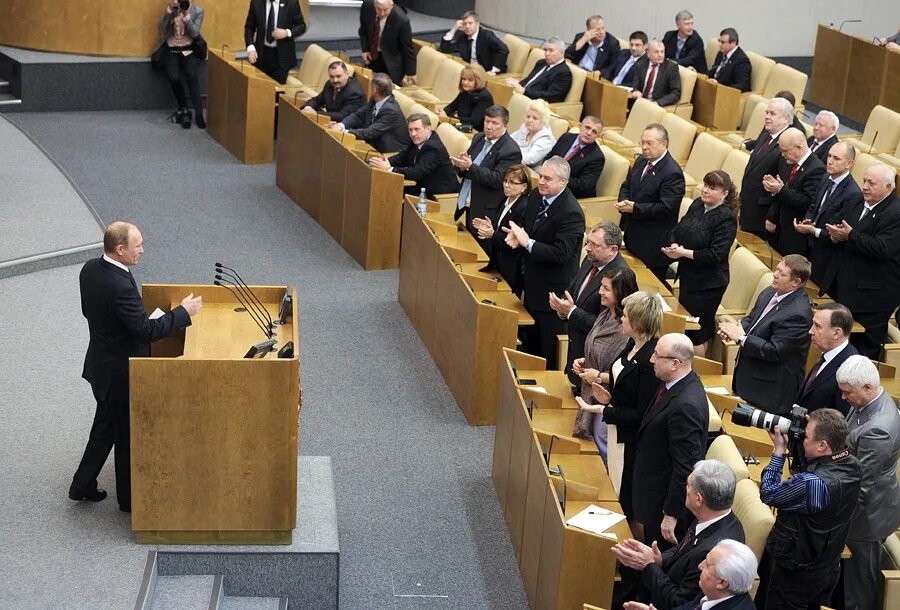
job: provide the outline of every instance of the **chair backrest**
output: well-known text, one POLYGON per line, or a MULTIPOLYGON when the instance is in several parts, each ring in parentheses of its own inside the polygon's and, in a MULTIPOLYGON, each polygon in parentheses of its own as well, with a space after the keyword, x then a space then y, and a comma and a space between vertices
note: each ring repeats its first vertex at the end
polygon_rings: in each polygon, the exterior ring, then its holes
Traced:
POLYGON ((520 73, 523 69, 531 49, 531 44, 520 38, 512 34, 506 34, 503 38, 504 43, 508 46, 509 52, 507 59, 507 71, 511 73, 520 73))
POLYGON ((600 146, 605 158, 605 162, 603 170, 597 183, 596 192, 598 197, 617 197, 622 184, 625 180, 630 167, 629 160, 605 145, 600 146))
POLYGON ((757 93, 763 92, 766 87, 769 76, 776 62, 770 58, 754 52, 745 50, 751 65, 751 91, 757 93))
POLYGON ((331 53, 320 46, 316 44, 312 44, 305 50, 302 62, 298 70, 297 78, 305 85, 315 87, 318 83, 323 69, 327 70, 327 64, 331 53))
POLYGON ((419 87, 425 88, 429 88, 433 86, 439 69, 447 57, 432 47, 424 46, 418 52, 416 60, 416 82, 419 87))
POLYGON ((438 135, 448 152, 450 156, 457 156, 466 151, 471 143, 468 138, 449 123, 440 123, 436 130, 438 135))
POLYGON ((729 258, 729 266, 730 280, 721 300, 721 306, 725 309, 745 311, 752 304, 753 293, 761 277, 769 271, 768 267, 762 262, 748 248, 738 247, 729 258))
POLYGON ((554 138, 557 140, 564 134, 569 131, 570 127, 569 121, 552 113, 549 119, 549 125, 554 138))
POLYGON ((769 98, 774 97, 777 92, 783 90, 789 91, 795 96, 796 104, 799 105, 802 101, 808 79, 808 75, 784 64, 776 64, 772 69, 763 91, 763 96, 769 98))
MULTIPOLYGON (((900 114, 882 105, 876 105, 869 114, 861 140, 865 144, 881 152, 889 152, 896 148, 900 151, 900 114)), ((868 152, 868 148, 860 152, 868 152)))
POLYGON ((693 70, 679 65, 679 71, 681 82, 681 97, 677 103, 678 105, 691 103, 693 93, 697 78, 697 73, 693 70))
POLYGON ((542 48, 535 47, 531 49, 524 63, 522 73, 523 78, 529 74, 534 68, 537 62, 544 58, 544 52, 542 48))
POLYGON ((759 561, 765 548, 766 541, 775 521, 774 515, 771 509, 761 501, 756 483, 748 479, 738 481, 732 510, 744 529, 746 545, 751 549, 759 561))
POLYGON ((750 478, 750 474, 741 454, 730 436, 724 434, 717 437, 710 445, 706 453, 706 459, 714 459, 722 462, 729 466, 733 471, 738 481, 744 480, 750 478))
POLYGON ((635 143, 639 143, 641 134, 648 124, 661 122, 666 113, 665 109, 656 104, 645 99, 638 99, 635 102, 629 115, 621 135, 628 140, 635 143))
POLYGON ((721 168, 727 156, 733 149, 728 143, 707 133, 701 133, 696 139, 683 171, 692 177, 699 183, 708 172, 721 168))
POLYGON ((707 64, 710 68, 714 65, 715 58, 720 49, 718 42, 718 36, 710 39, 706 42, 705 49, 705 53, 707 64))
POLYGON ((684 197, 681 202, 678 215, 678 219, 679 221, 684 217, 693 201, 690 197, 684 197))
MULTIPOLYGON (((321 90, 328 81, 329 76, 328 73, 328 66, 337 61, 342 61, 339 57, 332 55, 323 63, 321 72, 317 81, 311 85, 319 90, 321 90)), ((353 69, 351 65, 346 63, 349 75, 352 79, 353 73, 353 69)))
POLYGON ((774 274, 770 271, 768 271, 761 276, 751 297, 744 315, 748 316, 761 292, 772 285, 774 274))
POLYGON ((581 100, 586 78, 587 72, 578 66, 572 63, 567 61, 568 66, 572 73, 572 84, 564 102, 571 103, 576 102, 580 102, 581 100))
POLYGON ((509 113, 508 132, 515 132, 521 125, 524 122, 528 105, 533 101, 529 98, 520 93, 513 93, 508 104, 507 109, 509 113))
POLYGON ((722 421, 720 415, 707 396, 708 410, 708 433, 716 433, 722 430, 722 421))
POLYGON ((881 163, 879 159, 872 155, 863 152, 857 155, 851 170, 851 175, 860 187, 861 189, 865 172, 871 166, 881 163))
POLYGON ((400 108, 405 117, 412 113, 412 107, 416 104, 415 100, 397 88, 395 88, 392 93, 400 108))
POLYGON ((459 87, 460 75, 465 65, 452 60, 445 60, 439 67, 431 92, 434 97, 441 101, 451 102, 459 92, 459 87))
POLYGON ((752 109, 744 131, 744 139, 756 139, 764 128, 765 112, 769 101, 755 94, 751 94, 748 98, 744 108, 751 107, 752 109))
POLYGON ((672 113, 666 113, 660 122, 667 130, 669 134, 669 152, 679 164, 684 164, 689 156, 696 136, 697 130, 696 124, 682 118, 672 113))
POLYGON ((747 164, 749 159, 749 153, 736 149, 730 152, 723 163, 721 169, 729 175, 735 186, 736 193, 739 193, 745 170, 747 164))

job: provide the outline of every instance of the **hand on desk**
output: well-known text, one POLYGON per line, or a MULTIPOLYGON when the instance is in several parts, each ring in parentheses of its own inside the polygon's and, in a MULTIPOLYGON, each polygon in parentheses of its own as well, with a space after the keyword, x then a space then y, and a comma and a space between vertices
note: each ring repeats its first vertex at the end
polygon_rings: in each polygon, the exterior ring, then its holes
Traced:
POLYGON ((389 162, 386 158, 377 156, 369 158, 368 163, 369 166, 378 169, 389 171, 391 171, 391 166, 389 162))
POLYGON ((510 221, 509 228, 503 226, 503 230, 507 233, 505 240, 505 242, 511 249, 515 249, 519 247, 526 248, 530 238, 523 228, 518 226, 515 222, 510 221))
POLYGON ((549 305, 558 315, 562 319, 567 319, 570 312, 575 306, 574 300, 568 291, 564 291, 564 298, 559 298, 552 292, 549 293, 549 305))
POLYGON ((258 55, 256 51, 254 50, 248 50, 247 55, 248 62, 252 64, 256 64, 258 59, 258 55))
POLYGON ((316 109, 313 108, 309 106, 306 106, 301 109, 301 112, 307 115, 311 116, 315 116, 317 113, 316 109))
POLYGON ((627 567, 640 571, 652 563, 661 564, 662 560, 661 553, 658 548, 656 541, 652 541, 652 546, 648 546, 634 539, 629 538, 620 543, 613 546, 612 550, 618 561, 627 567))
POLYGON ((187 312, 192 317, 200 312, 202 306, 202 294, 195 297, 194 297, 192 292, 182 300, 180 304, 187 312))
POLYGON ((330 121, 326 126, 327 129, 335 131, 344 131, 343 125, 340 123, 334 121, 330 121))
POLYGON ((624 610, 656 610, 652 603, 648 605, 638 602, 632 601, 630 602, 626 602, 622 605, 624 610))

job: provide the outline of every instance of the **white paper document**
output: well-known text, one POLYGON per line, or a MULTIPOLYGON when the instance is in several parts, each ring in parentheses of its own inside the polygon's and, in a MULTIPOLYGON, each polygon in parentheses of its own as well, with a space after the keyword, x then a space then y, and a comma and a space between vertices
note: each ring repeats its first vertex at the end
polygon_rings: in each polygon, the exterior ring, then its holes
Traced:
POLYGON ((520 386, 520 388, 527 390, 541 393, 545 394, 549 393, 545 390, 547 389, 541 386, 529 386, 525 385, 527 386, 520 386))
POLYGON ((726 396, 730 394, 729 390, 725 387, 721 386, 708 386, 704 388, 706 392, 719 395, 726 396))
POLYGON ((159 318, 165 315, 165 311, 164 313, 160 308, 157 308, 150 314, 149 319, 154 320, 159 318))
POLYGON ((672 310, 670 306, 668 304, 664 299, 662 295, 657 293, 657 298, 658 298, 664 312, 671 312, 672 310))
POLYGON ((565 524, 600 535, 616 538, 615 534, 605 531, 625 519, 624 515, 603 508, 595 505, 591 505, 568 520, 565 524))

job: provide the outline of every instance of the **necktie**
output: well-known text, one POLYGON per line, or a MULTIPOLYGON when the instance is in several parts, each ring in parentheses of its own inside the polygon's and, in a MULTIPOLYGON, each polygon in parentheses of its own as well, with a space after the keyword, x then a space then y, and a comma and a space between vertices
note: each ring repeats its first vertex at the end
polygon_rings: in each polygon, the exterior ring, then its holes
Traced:
POLYGON ((469 39, 470 51, 470 63, 474 64, 478 63, 476 52, 476 40, 473 38, 469 39))
POLYGON ((815 140, 810 148, 811 153, 812 152, 815 152, 818 147, 819 147, 819 142, 815 140))
POLYGON ((570 161, 582 148, 580 142, 576 141, 576 143, 565 157, 565 161, 570 161))
MULTIPOLYGON (((471 179, 466 178, 461 185, 460 192, 458 197, 457 206, 458 209, 463 209, 468 202, 472 186, 471 179)), ((480 165, 487 155, 492 145, 491 141, 485 140, 483 148, 473 161, 473 165, 480 165)))
POLYGON ((656 75, 657 65, 653 64, 651 67, 649 75, 646 84, 642 93, 644 98, 651 99, 651 96, 656 75))
POLYGON ((796 175, 799 169, 799 165, 798 164, 794 164, 791 169, 788 178, 788 182, 792 181, 796 175))
POLYGON ((333 88, 333 92, 332 101, 335 101, 337 96, 339 92, 339 89, 337 88, 333 88))
POLYGON ((825 194, 820 202, 816 213, 814 218, 814 222, 817 223, 824 209, 825 209, 826 203, 833 193, 836 186, 836 184, 833 179, 829 179, 830 185, 826 190, 825 194))
POLYGON ((641 181, 647 177, 652 171, 654 167, 654 163, 653 162, 649 162, 646 166, 641 176, 641 181))
POLYGON ((758 148, 759 153, 763 153, 768 147, 772 139, 771 137, 767 137, 761 144, 758 148))
POLYGON ((615 77, 613 81, 614 85, 621 85, 625 77, 630 70, 631 66, 635 63, 636 59, 634 57, 630 57, 623 67, 615 77))
POLYGON ((381 25, 380 21, 376 15, 372 38, 371 38, 369 51, 372 62, 379 57, 379 45, 381 33, 381 25))
POLYGON ((524 88, 527 89, 532 84, 548 70, 548 66, 544 66, 537 74, 524 85, 524 88))
POLYGON ((538 218, 547 212, 550 206, 550 202, 545 198, 542 199, 542 204, 539 210, 536 218, 538 218))
POLYGON ((722 69, 728 62, 728 57, 724 57, 721 63, 720 64, 717 68, 713 78, 718 79, 719 74, 722 69))
POLYGON ((275 28, 275 11, 274 0, 269 0, 269 8, 266 25, 266 39, 267 43, 271 44, 275 42, 275 41, 272 35, 275 28))
POLYGON ((864 203, 864 206, 861 214, 859 218, 860 221, 865 218, 868 214, 870 210, 864 203))
POLYGON ((824 363, 824 354, 816 362, 814 366, 811 370, 808 377, 804 387, 804 391, 808 391, 812 383, 815 379, 824 363))
POLYGON ((657 393, 653 402, 653 407, 659 404, 666 393, 667 389, 665 383, 662 383, 657 393))
POLYGON ((691 543, 696 535, 696 523, 694 523, 688 530, 676 549, 676 552, 680 552, 684 549, 688 547, 691 543))
POLYGON ((776 293, 770 300, 759 317, 754 323, 748 330, 746 334, 750 334, 757 325, 777 306, 780 301, 780 297, 776 293))
POLYGON ((680 58, 685 44, 686 40, 679 37, 676 43, 676 59, 680 58))
POLYGON ((581 286, 576 296, 576 300, 580 299, 581 294, 583 293, 586 288, 598 273, 598 267, 592 266, 590 271, 586 279, 581 286))

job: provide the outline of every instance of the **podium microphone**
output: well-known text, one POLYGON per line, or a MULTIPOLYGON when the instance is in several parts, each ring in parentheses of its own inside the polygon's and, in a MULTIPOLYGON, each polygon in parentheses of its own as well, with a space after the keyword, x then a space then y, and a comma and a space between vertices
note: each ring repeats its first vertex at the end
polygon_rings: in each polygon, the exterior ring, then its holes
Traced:
POLYGON ((273 320, 263 304, 238 273, 237 271, 216 261, 215 265, 217 269, 217 273, 223 273, 222 269, 223 269, 231 273, 224 273, 230 276, 236 280, 241 285, 242 285, 246 292, 250 294, 268 319, 271 330, 274 327, 273 320))
POLYGON ((226 272, 220 268, 216 268, 217 274, 216 279, 222 280, 228 282, 237 288, 239 292, 243 295, 248 304, 252 306, 252 309, 257 316, 270 331, 274 331, 274 324, 263 306, 257 306, 252 299, 252 293, 248 287, 244 287, 239 283, 237 278, 233 274, 226 272), (224 275, 229 277, 223 277, 224 275))
POLYGON ((257 307, 252 302, 250 298, 238 284, 221 275, 217 274, 215 278, 224 282, 227 284, 237 288, 237 293, 244 297, 242 304, 254 317, 263 328, 269 338, 273 337, 275 335, 273 326, 268 324, 265 317, 260 313, 257 307))
POLYGON ((850 20, 845 20, 840 23, 838 31, 841 32, 845 24, 850 23, 860 23, 863 21, 859 19, 852 19, 850 20))
POLYGON ((267 339, 272 339, 272 333, 270 330, 266 329, 264 325, 260 323, 256 316, 247 305, 239 293, 218 279, 217 279, 213 283, 217 286, 223 287, 230 291, 234 297, 238 300, 253 320, 256 325, 263 331, 267 339))

